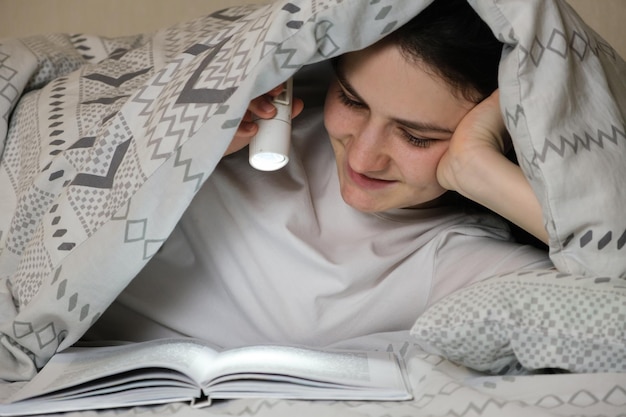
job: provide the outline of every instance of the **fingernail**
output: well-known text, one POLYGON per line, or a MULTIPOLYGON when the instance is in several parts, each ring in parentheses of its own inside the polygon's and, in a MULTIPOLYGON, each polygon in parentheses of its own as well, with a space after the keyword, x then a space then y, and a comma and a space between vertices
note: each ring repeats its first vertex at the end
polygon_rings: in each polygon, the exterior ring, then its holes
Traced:
POLYGON ((266 99, 262 101, 261 106, 261 110, 267 113, 273 112, 274 110, 274 105, 268 100, 266 99))

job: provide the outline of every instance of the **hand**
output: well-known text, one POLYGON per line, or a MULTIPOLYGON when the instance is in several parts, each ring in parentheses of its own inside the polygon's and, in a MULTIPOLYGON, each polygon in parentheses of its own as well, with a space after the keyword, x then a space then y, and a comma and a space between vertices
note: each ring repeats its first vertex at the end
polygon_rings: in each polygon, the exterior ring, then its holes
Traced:
POLYGON ((437 179, 442 187, 463 193, 464 182, 468 180, 481 180, 475 176, 475 169, 491 158, 496 157, 494 153, 502 157, 511 148, 512 144, 502 117, 499 104, 499 92, 497 89, 493 94, 478 104, 461 120, 452 137, 447 151, 440 160, 437 170, 437 179))
POLYGON ((508 160, 504 154, 512 147, 511 140, 506 130, 499 106, 499 92, 497 91, 481 102, 464 117, 456 128, 447 151, 440 160, 437 169, 437 179, 444 188, 455 191, 501 215, 547 244, 550 240, 544 224, 542 207, 530 184, 519 166, 508 160))
MULTIPOLYGON (((276 109, 272 102, 273 98, 280 94, 285 87, 281 84, 267 93, 252 100, 229 146, 223 156, 225 156, 235 152, 247 146, 258 130, 258 126, 255 120, 260 118, 267 119, 274 117, 276 113, 276 109)), ((292 107, 292 119, 301 113, 304 107, 304 102, 300 99, 294 97, 292 107)))

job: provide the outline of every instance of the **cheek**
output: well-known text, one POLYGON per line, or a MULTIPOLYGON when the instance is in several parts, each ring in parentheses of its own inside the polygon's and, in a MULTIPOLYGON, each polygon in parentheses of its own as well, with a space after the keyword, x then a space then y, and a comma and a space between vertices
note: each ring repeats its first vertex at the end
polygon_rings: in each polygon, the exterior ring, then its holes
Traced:
POLYGON ((423 186, 427 184, 437 187, 439 186, 437 179, 437 168, 439 163, 449 146, 449 141, 443 141, 430 148, 426 151, 422 150, 418 152, 404 152, 401 163, 404 168, 403 170, 405 178, 409 179, 409 182, 416 185, 420 184, 423 186))

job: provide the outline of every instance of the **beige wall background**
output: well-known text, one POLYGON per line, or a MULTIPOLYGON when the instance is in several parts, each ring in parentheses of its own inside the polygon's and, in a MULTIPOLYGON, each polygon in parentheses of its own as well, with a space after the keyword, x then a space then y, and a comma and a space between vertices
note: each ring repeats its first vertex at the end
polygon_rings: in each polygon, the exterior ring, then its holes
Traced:
MULTIPOLYGON (((153 31, 159 28, 183 21, 233 5, 268 3, 270 0, 0 0, 0 38, 20 36, 49 32, 78 32, 109 36, 127 35, 153 31)), ((567 0, 586 21, 592 27, 620 53, 622 57, 626 57, 626 0, 567 0)))
POLYGON ((48 32, 79 32, 107 36, 128 35, 152 31, 165 26, 190 19, 227 7, 236 5, 268 3, 272 0, 0 0, 0 37, 17 36, 48 32))

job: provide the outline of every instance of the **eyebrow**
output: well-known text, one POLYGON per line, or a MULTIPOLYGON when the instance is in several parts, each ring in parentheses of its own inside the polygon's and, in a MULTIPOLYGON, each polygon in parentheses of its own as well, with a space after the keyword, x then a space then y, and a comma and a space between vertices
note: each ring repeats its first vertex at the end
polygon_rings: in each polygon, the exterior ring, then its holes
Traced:
MULTIPOLYGON (((454 134, 454 130, 449 128, 426 122, 415 121, 397 118, 392 118, 393 121, 410 129, 423 132, 454 134)), ((359 101, 366 104, 367 103, 358 93, 346 78, 341 69, 338 62, 334 67, 336 77, 339 83, 348 93, 359 101)))

